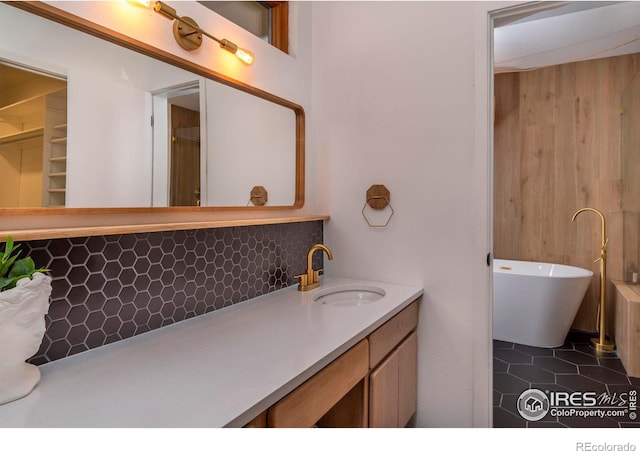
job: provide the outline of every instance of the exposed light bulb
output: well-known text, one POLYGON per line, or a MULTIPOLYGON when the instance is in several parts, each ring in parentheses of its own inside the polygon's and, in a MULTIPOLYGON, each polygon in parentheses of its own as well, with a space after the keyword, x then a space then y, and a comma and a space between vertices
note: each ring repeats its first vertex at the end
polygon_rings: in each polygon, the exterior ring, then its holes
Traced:
POLYGON ((147 8, 151 8, 152 4, 153 3, 149 0, 126 0, 126 2, 134 6, 142 7, 147 8))
POLYGON ((255 57, 253 53, 245 49, 240 48, 234 43, 226 39, 219 40, 220 47, 228 51, 233 54, 245 64, 250 66, 255 61, 255 57))
POLYGON ((255 62, 255 57, 253 53, 245 49, 240 48, 239 47, 235 53, 235 56, 239 59, 245 64, 247 65, 251 65, 255 62))

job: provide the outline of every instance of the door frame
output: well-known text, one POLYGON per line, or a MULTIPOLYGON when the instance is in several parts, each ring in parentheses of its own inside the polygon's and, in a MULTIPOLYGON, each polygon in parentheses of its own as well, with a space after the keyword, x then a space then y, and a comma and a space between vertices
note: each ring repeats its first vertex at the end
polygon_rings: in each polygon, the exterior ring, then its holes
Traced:
POLYGON ((474 300, 474 317, 477 321, 474 330, 474 354, 473 402, 472 423, 473 427, 493 427, 493 304, 492 261, 487 261, 487 255, 493 256, 493 223, 494 125, 493 121, 494 107, 494 30, 496 21, 504 20, 516 16, 525 16, 539 12, 556 8, 570 3, 561 1, 536 1, 534 2, 515 2, 483 3, 477 6, 476 23, 476 71, 475 75, 476 93, 475 137, 477 145, 475 149, 476 164, 474 170, 475 184, 478 188, 474 194, 475 242, 480 244, 475 246, 474 253, 477 261, 487 262, 487 264, 479 265, 473 275, 475 292, 479 293, 474 300))

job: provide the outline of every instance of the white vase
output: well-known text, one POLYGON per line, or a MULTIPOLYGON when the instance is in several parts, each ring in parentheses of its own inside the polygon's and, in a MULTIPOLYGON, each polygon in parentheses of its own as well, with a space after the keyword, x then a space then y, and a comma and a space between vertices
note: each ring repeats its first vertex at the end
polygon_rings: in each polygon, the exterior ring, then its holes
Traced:
POLYGON ((30 393, 40 380, 40 372, 37 366, 24 362, 38 351, 45 332, 45 315, 49 308, 49 299, 51 292, 51 278, 41 273, 34 273, 32 279, 25 278, 18 281, 16 287, 0 293, 0 405, 23 397, 30 393))

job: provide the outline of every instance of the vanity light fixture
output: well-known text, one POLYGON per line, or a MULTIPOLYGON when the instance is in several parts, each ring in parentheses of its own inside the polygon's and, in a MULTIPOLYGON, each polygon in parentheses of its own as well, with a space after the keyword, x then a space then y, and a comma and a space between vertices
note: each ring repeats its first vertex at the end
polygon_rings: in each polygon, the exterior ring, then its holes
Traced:
POLYGON ((202 45, 202 37, 203 35, 215 41, 224 49, 235 55, 242 62, 247 65, 252 65, 255 59, 254 54, 250 51, 239 47, 234 43, 226 39, 219 39, 200 28, 196 22, 189 17, 182 17, 178 15, 175 9, 160 1, 128 0, 128 2, 138 6, 142 6, 153 9, 156 12, 166 18, 174 20, 173 25, 173 31, 174 37, 179 45, 186 50, 192 51, 198 48, 202 45))

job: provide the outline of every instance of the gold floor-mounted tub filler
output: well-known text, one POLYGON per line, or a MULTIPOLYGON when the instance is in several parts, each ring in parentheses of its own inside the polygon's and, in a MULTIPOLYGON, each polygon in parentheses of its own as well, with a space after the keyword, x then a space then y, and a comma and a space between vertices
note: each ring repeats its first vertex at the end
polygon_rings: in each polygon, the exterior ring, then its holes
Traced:
POLYGON ((606 221, 603 213, 597 209, 588 207, 580 209, 573 214, 572 223, 579 214, 585 211, 591 211, 599 215, 601 222, 601 250, 600 257, 593 262, 600 260, 600 297, 598 311, 597 326, 599 334, 599 338, 592 338, 591 341, 594 347, 597 351, 610 352, 614 350, 615 346, 613 342, 606 339, 606 264, 608 239, 606 237, 606 221))

